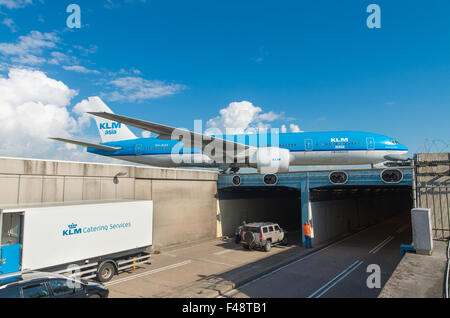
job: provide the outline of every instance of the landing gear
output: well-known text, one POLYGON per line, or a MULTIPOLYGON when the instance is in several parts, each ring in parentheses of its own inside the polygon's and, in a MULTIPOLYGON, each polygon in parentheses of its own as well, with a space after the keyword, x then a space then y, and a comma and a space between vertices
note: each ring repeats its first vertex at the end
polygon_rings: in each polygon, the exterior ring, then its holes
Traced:
POLYGON ((222 168, 219 170, 221 174, 235 174, 241 169, 238 167, 228 167, 226 168, 222 168))
POLYGON ((230 170, 233 174, 235 174, 241 169, 238 167, 231 167, 230 170))

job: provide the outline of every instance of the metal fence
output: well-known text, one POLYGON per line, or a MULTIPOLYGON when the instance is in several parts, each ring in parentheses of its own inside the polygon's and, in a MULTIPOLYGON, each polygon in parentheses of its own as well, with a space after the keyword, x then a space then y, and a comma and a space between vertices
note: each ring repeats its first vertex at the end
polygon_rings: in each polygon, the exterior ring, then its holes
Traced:
POLYGON ((431 209, 433 225, 432 226, 434 238, 441 239, 450 238, 450 153, 441 153, 439 154, 416 154, 414 160, 414 206, 420 208, 427 208, 431 209))

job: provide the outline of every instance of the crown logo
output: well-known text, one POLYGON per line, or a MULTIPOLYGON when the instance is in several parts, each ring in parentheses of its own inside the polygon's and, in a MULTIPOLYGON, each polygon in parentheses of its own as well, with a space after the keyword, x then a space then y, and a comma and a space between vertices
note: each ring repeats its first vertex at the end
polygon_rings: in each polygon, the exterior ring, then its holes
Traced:
POLYGON ((77 226, 77 224, 73 223, 67 226, 69 227, 67 228, 71 229, 75 229, 77 226))

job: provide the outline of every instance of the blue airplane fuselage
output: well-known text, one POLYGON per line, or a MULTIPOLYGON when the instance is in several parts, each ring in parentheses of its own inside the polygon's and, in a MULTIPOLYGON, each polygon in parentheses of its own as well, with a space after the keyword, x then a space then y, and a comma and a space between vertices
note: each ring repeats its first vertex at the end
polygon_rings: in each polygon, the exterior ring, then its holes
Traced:
MULTIPOLYGON (((225 140, 260 148, 274 147, 289 150, 291 157, 290 165, 329 165, 374 164, 387 161, 390 156, 406 155, 408 149, 393 138, 378 134, 354 131, 336 131, 334 132, 315 132, 268 134, 214 136, 225 140)), ((121 148, 115 151, 110 151, 93 148, 88 148, 88 152, 96 154, 139 163, 168 167, 192 166, 207 167, 220 167, 220 165, 202 152, 201 147, 186 146, 178 141, 153 138, 138 138, 136 139, 126 140, 104 143, 102 145, 121 148), (172 154, 182 154, 183 156, 200 157, 194 160, 178 163, 173 162, 171 158, 172 154)), ((244 167, 249 165, 242 164, 239 166, 244 167)))

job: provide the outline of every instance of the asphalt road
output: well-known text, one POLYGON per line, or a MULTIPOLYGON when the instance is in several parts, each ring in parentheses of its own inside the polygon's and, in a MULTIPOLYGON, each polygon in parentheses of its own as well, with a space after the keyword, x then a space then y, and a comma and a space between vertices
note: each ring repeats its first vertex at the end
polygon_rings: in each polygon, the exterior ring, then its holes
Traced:
MULTIPOLYGON (((370 298, 377 297, 400 261, 400 244, 409 244, 411 240, 411 230, 409 214, 405 214, 371 227, 306 256, 292 263, 266 275, 226 294, 225 297, 246 298, 244 297, 259 298, 263 297, 272 298, 324 298, 328 297, 351 298, 370 298), (370 275, 375 273, 373 269, 368 273, 368 266, 375 264, 380 268, 380 287, 369 288, 366 283, 370 275)), ((376 283, 372 275, 370 281, 376 283)))

